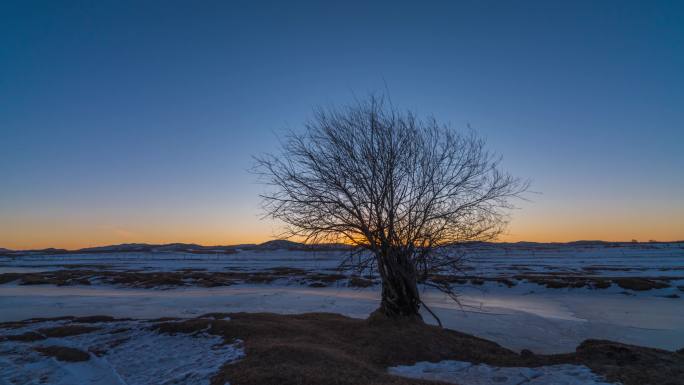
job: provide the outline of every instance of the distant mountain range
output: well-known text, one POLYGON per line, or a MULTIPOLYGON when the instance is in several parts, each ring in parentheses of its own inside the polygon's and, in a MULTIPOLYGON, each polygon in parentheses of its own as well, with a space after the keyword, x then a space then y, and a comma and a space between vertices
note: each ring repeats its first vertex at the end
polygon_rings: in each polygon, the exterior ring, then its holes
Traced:
MULTIPOLYGON (((0 247, 0 255, 11 256, 33 254, 44 255, 75 254, 73 253, 91 254, 133 252, 148 253, 178 252, 200 254, 231 254, 241 251, 267 251, 280 250, 303 251, 323 251, 348 250, 350 246, 342 244, 319 244, 311 245, 285 240, 273 240, 258 244, 247 244, 224 246, 206 246, 195 244, 180 243, 160 244, 132 243, 94 247, 71 250, 52 248, 29 250, 12 250, 0 247)), ((662 242, 651 241, 647 242, 614 242, 595 240, 581 240, 563 243, 557 242, 546 243, 532 242, 495 243, 491 242, 468 242, 467 246, 480 247, 510 247, 514 248, 527 247, 535 248, 552 246, 559 247, 574 247, 593 246, 616 247, 634 245, 673 244, 684 244, 684 241, 662 242)))
POLYGON ((342 244, 323 244, 311 245, 285 240, 273 240, 258 244, 247 244, 224 246, 206 246, 195 244, 179 243, 161 244, 132 243, 92 247, 72 250, 52 248, 28 250, 12 250, 4 248, 0 248, 0 255, 11 255, 42 254, 51 255, 81 253, 86 254, 133 252, 149 253, 180 252, 202 254, 232 254, 242 250, 287 250, 310 251, 324 251, 348 249, 350 247, 342 244))

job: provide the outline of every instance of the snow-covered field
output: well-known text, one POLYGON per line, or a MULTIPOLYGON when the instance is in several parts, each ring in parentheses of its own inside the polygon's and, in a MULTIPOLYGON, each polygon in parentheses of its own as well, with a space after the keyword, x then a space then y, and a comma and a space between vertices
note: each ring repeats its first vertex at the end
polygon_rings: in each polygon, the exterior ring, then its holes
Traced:
POLYGON ((684 278, 684 243, 655 243, 651 244, 637 243, 608 244, 604 243, 570 244, 492 244, 484 244, 480 246, 468 248, 465 253, 470 265, 478 274, 486 276, 507 276, 518 273, 531 272, 541 273, 556 272, 570 274, 608 276, 639 276, 643 277, 672 276, 684 278))
POLYGON ((487 384, 510 385, 528 384, 533 385, 555 384, 574 385, 611 385, 602 378, 593 373, 590 369, 582 365, 572 365, 568 364, 543 366, 535 368, 517 367, 494 367, 484 364, 478 365, 462 361, 454 361, 449 360, 435 363, 425 362, 420 362, 413 365, 398 366, 389 368, 389 373, 410 378, 442 381, 457 384, 483 385, 487 384))
MULTIPOLYGON (((684 245, 680 243, 611 246, 603 245, 482 245, 468 249, 466 271, 471 277, 508 278, 518 277, 513 286, 492 280, 458 285, 459 303, 433 289, 423 288, 423 297, 447 327, 485 338, 517 351, 528 349, 536 353, 570 353, 583 340, 593 338, 674 350, 684 347, 684 298, 684 245), (536 276, 556 277, 561 275, 583 277, 637 277, 668 281, 669 287, 640 291, 626 289, 613 284, 601 290, 587 287, 550 288, 519 277, 536 276)), ((217 287, 174 287, 134 288, 108 284, 93 278, 85 285, 24 285, 15 280, 0 285, 0 322, 39 317, 109 315, 120 318, 149 319, 164 317, 193 317, 212 312, 273 312, 280 313, 333 312, 359 318, 366 318, 379 305, 379 285, 362 288, 349 287, 344 280, 334 281, 327 287, 310 287, 304 282, 283 278, 264 284, 241 283, 217 287)), ((162 377, 172 383, 207 383, 209 377, 222 363, 237 359, 243 354, 239 344, 225 345, 214 336, 162 335, 146 329, 144 321, 131 320, 99 325, 100 331, 75 336, 31 342, 0 342, 0 384, 33 383, 155 384, 162 377), (74 347, 84 351, 97 351, 99 347, 112 345, 103 356, 91 354, 89 361, 64 363, 37 353, 34 348, 45 345, 74 347), (179 356, 159 356, 155 351, 182 352, 179 356), (125 328, 119 337, 112 331, 125 328)), ((289 267, 311 272, 333 273, 346 251, 243 250, 233 254, 147 253, 96 253, 0 257, 0 273, 33 273, 66 270, 89 270, 101 272, 267 271, 277 267, 289 267)), ((553 380, 570 383, 602 383, 587 368, 566 365, 532 370, 525 368, 499 368, 454 362, 425 364, 390 369, 398 374, 415 377, 444 379, 473 377, 473 384, 496 378, 526 378, 542 383, 553 380)), ((27 332, 31 328, 46 327, 42 322, 11 333, 27 332)), ((424 319, 435 322, 426 312, 424 319)))
MULTIPOLYGON (((681 299, 662 298, 652 294, 623 295, 614 291, 594 292, 587 290, 531 290, 527 291, 522 285, 510 289, 492 285, 475 288, 464 288, 458 305, 440 293, 428 290, 422 294, 426 301, 441 318, 445 326, 492 340, 514 350, 528 349, 540 353, 556 353, 573 351, 580 342, 589 338, 606 339, 638 345, 675 350, 684 347, 684 304, 681 299)), ((47 317, 68 315, 81 316, 103 314, 119 317, 152 318, 169 316, 192 317, 211 312, 274 312, 278 313, 333 312, 359 318, 366 318, 379 304, 379 292, 377 288, 355 289, 344 287, 317 288, 273 285, 242 285, 213 288, 186 288, 159 290, 80 286, 58 287, 44 285, 28 286, 7 284, 0 286, 0 321, 19 320, 34 317, 47 317)), ((434 322, 426 312, 423 317, 429 322, 434 322)))
MULTIPOLYGON (((601 338, 673 350, 684 346, 684 299, 675 298, 684 292, 679 286, 684 285, 684 243, 657 244, 581 244, 577 245, 527 244, 478 245, 467 249, 467 274, 485 277, 513 277, 521 274, 555 276, 620 277, 667 277, 670 287, 643 291, 626 290, 613 284, 608 289, 570 288, 553 289, 523 280, 511 287, 492 281, 477 285, 459 285, 460 305, 439 293, 427 289, 423 295, 447 326, 493 340, 513 349, 529 349, 540 352, 570 351, 585 338, 601 338)), ((324 288, 312 288, 280 278, 269 285, 244 284, 213 288, 134 289, 100 284, 95 280, 88 286, 19 285, 15 282, 0 285, 0 321, 52 316, 106 314, 122 317, 148 318, 166 316, 192 316, 213 311, 259 311, 289 313, 320 311, 337 312, 356 317, 365 317, 378 305, 378 286, 361 289, 348 287, 343 280, 324 288)), ((36 255, 0 257, 0 273, 24 273, 70 269, 88 269, 100 271, 177 271, 187 269, 211 272, 230 271, 263 271, 277 267, 289 267, 318 272, 333 272, 347 251, 244 250, 233 254, 211 255, 176 253, 119 253, 36 255)))
MULTIPOLYGON (((196 334, 163 334, 150 329, 150 323, 143 321, 118 321, 112 322, 89 323, 88 327, 96 328, 95 331, 70 336, 45 338, 35 341, 3 341, 0 345, 0 384, 121 385, 187 384, 192 385, 208 384, 212 375, 224 364, 241 358, 244 354, 239 341, 229 344, 224 344, 223 338, 204 333, 196 334), (38 351, 46 347, 67 347, 86 353, 82 359, 68 360, 43 355, 38 351)), ((43 330, 65 325, 68 321, 48 321, 32 323, 19 328, 11 329, 9 335, 20 335, 28 332, 39 333, 43 330)))
MULTIPOLYGON (((615 245, 607 243, 587 244, 476 244, 460 250, 465 256, 467 270, 475 275, 489 277, 506 277, 523 274, 552 273, 575 275, 600 276, 676 277, 684 279, 684 243, 669 243, 637 244, 623 243, 615 245)), ((15 272, 34 272, 55 270, 65 268, 95 268, 110 270, 176 271, 186 269, 197 269, 209 271, 243 270, 256 271, 283 266, 302 269, 324 271, 336 269, 341 259, 349 255, 346 251, 237 250, 236 254, 197 254, 173 252, 154 253, 142 252, 82 253, 49 255, 41 254, 14 256, 0 256, 0 273, 15 272)))
POLYGON ((275 251, 243 251, 233 254, 195 254, 174 252, 170 253, 138 253, 134 252, 120 253, 85 254, 29 255, 14 257, 0 257, 0 273, 13 272, 36 272, 56 270, 64 268, 96 268, 105 270, 124 271, 135 270, 164 272, 188 269, 206 270, 211 272, 233 270, 241 270, 258 271, 283 266, 313 270, 335 269, 345 252, 299 252, 283 250, 275 251))

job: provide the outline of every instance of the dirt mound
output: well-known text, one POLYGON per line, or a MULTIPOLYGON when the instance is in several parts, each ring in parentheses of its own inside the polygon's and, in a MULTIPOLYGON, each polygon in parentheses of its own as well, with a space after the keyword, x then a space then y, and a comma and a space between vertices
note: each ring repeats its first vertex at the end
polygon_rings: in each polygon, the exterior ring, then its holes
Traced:
MULTIPOLYGON (((225 364, 212 379, 212 385, 230 383, 239 385, 262 384, 336 384, 341 385, 364 384, 434 384, 435 382, 416 380, 390 375, 386 369, 391 366, 408 365, 423 361, 436 362, 447 360, 454 360, 500 367, 533 367, 561 364, 576 364, 585 365, 612 382, 621 382, 626 385, 649 384, 684 385, 684 351, 673 352, 600 340, 588 340, 579 345, 574 353, 547 355, 524 351, 519 354, 490 341, 455 331, 424 324, 419 320, 394 321, 378 316, 362 320, 329 313, 312 313, 296 315, 283 315, 268 313, 212 313, 191 319, 160 319, 148 321, 144 326, 164 334, 194 334, 207 333, 223 337, 224 342, 230 344, 239 339, 246 355, 239 361, 225 364)), ((70 323, 57 327, 40 329, 22 334, 4 337, 8 340, 33 341, 51 337, 70 336, 97 330, 84 322, 110 322, 110 317, 98 316, 86 318, 66 317, 70 323)), ((34 348, 39 352, 63 361, 81 361, 89 359, 89 354, 81 350, 58 346, 41 346, 34 348)), ((35 323, 35 319, 5 325, 12 330, 19 324, 26 326, 35 323)), ((104 352, 90 351, 96 355, 104 352)))
POLYGON ((281 315, 266 313, 243 313, 223 314, 215 313, 198 319, 161 323, 154 326, 159 332, 174 333, 191 333, 202 331, 224 336, 227 343, 239 338, 244 341, 246 357, 237 363, 225 365, 213 379, 212 384, 230 383, 243 385, 276 383, 281 384, 427 384, 432 382, 405 379, 389 375, 386 367, 425 361, 457 360, 500 366, 517 366, 532 367, 557 364, 583 364, 612 381, 622 381, 625 385, 648 384, 684 384, 684 355, 662 350, 645 348, 604 341, 588 340, 579 346, 576 353, 553 355, 538 355, 528 351, 518 354, 490 341, 452 330, 444 329, 414 321, 398 322, 374 318, 370 321, 350 318, 335 314, 315 313, 296 315, 281 315))
POLYGON ((684 355, 664 350, 641 347, 602 340, 585 340, 577 349, 576 353, 578 361, 583 363, 594 371, 602 374, 613 381, 617 381, 627 384, 647 384, 672 385, 684 383, 684 355))

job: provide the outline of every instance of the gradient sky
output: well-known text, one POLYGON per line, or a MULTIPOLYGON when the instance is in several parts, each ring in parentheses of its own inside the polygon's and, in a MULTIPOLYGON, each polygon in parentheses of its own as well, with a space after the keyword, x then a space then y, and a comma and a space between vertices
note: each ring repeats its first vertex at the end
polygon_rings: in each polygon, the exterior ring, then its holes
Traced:
POLYGON ((0 7, 0 248, 73 247, 125 242, 191 242, 222 245, 271 239, 279 224, 260 220, 258 193, 263 189, 249 172, 252 155, 276 150, 278 132, 299 128, 314 106, 343 104, 370 92, 388 89, 395 104, 452 124, 457 129, 469 124, 488 140, 491 149, 503 155, 506 170, 534 181, 530 202, 520 202, 504 240, 563 241, 582 239, 629 240, 671 240, 684 238, 684 2, 678 1, 480 1, 360 2, 96 1, 2 1, 0 7))

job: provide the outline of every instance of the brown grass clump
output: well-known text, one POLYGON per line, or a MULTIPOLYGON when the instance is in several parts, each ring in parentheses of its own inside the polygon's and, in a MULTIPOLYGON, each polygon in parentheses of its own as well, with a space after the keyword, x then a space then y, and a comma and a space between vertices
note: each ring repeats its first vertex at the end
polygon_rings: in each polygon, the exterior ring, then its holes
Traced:
POLYGON ((14 329, 19 328, 35 323, 49 321, 67 321, 75 318, 71 316, 65 316, 63 317, 41 318, 34 318, 18 321, 0 322, 0 329, 14 329))
POLYGON ((430 281, 438 285, 453 284, 457 284, 462 285, 468 283, 468 277, 463 277, 454 275, 434 274, 429 277, 430 281))
POLYGON ((72 320, 72 322, 77 323, 91 323, 110 322, 119 321, 122 319, 117 319, 113 317, 109 316, 99 315, 95 315, 93 316, 89 316, 77 317, 72 320))
POLYGON ((18 335, 14 335, 5 336, 3 337, 7 340, 14 341, 31 342, 45 339, 47 338, 43 335, 35 332, 28 332, 18 335))
POLYGON ((100 271, 76 269, 68 269, 55 271, 32 273, 12 273, 0 274, 0 284, 18 280, 20 285, 35 285, 50 284, 59 286, 72 285, 90 285, 92 280, 102 283, 142 288, 165 288, 189 286, 211 287, 222 286, 228 286, 238 283, 268 284, 276 280, 285 278, 304 284, 319 283, 323 286, 329 286, 334 283, 347 278, 347 276, 337 273, 327 273, 313 272, 300 269, 284 267, 277 267, 266 271, 248 272, 241 271, 211 272, 188 269, 178 271, 166 272, 122 271, 100 271))
POLYGON ((66 326, 61 326, 49 328, 38 329, 38 333, 50 338, 59 338, 76 335, 88 333, 99 329, 100 328, 86 326, 74 325, 64 325, 66 326))
POLYGON ((185 334, 198 332, 209 328, 213 325, 212 320, 208 319, 196 318, 197 319, 186 320, 188 321, 176 322, 172 321, 159 323, 152 326, 152 330, 156 330, 162 333, 170 334, 185 333, 185 334))
POLYGON ((586 340, 578 346, 576 352, 577 360, 590 368, 594 371, 607 377, 610 381, 621 382, 626 385, 637 384, 645 385, 650 384, 657 385, 675 385, 684 383, 684 355, 664 350, 641 347, 602 340, 586 340))
POLYGON ((76 362, 85 361, 89 360, 90 356, 89 354, 85 352, 78 349, 68 347, 58 346, 46 346, 34 348, 35 350, 44 355, 48 356, 53 357, 60 361, 71 362, 76 362))
MULTIPOLYGON (((246 354, 240 361, 225 364, 212 379, 212 385, 230 383, 236 385, 274 384, 293 385, 335 384, 340 385, 364 384, 377 385, 402 384, 432 384, 436 383, 392 376, 387 373, 387 367, 425 361, 458 360, 495 366, 512 366, 531 367, 564 363, 585 365, 612 382, 620 382, 626 385, 648 384, 671 385, 684 385, 684 349, 677 352, 628 345, 609 341, 585 340, 574 353, 545 355, 524 351, 519 354, 490 341, 452 330, 427 325, 418 319, 398 321, 388 319, 376 312, 366 320, 355 319, 331 313, 314 313, 295 315, 283 315, 267 313, 210 313, 194 319, 160 319, 149 322, 149 327, 161 333, 176 334, 208 333, 223 337, 225 344, 241 340, 246 354)), ((97 329, 76 322, 106 322, 110 317, 97 316, 85 318, 68 317, 74 323, 3 338, 30 342, 49 337, 61 337, 90 332, 97 329)), ((57 346, 42 346, 35 349, 41 353, 63 361, 81 361, 89 359, 89 354, 80 350, 57 346)), ((127 340, 123 337, 89 353, 103 356, 108 349, 127 340)), ((38 321, 28 320, 21 323, 27 324, 38 321)))
POLYGON ((615 279, 615 283, 619 286, 624 289, 628 289, 638 291, 644 291, 652 289, 658 289, 670 287, 670 285, 664 282, 650 279, 642 278, 618 278, 620 279, 615 279))
POLYGON ((230 383, 239 385, 266 384, 301 385, 336 384, 341 385, 364 384, 431 384, 435 382, 406 379, 389 375, 386 367, 423 361, 460 360, 497 366, 520 366, 529 367, 564 363, 583 364, 612 381, 621 381, 624 385, 659 384, 684 384, 684 354, 603 341, 588 340, 579 346, 576 353, 553 355, 519 354, 504 348, 493 342, 455 331, 424 324, 419 321, 393 321, 378 317, 367 320, 354 319, 331 313, 315 313, 296 315, 281 315, 266 313, 212 313, 193 320, 160 323, 152 326, 164 333, 193 333, 201 331, 223 336, 228 344, 239 338, 244 342, 245 358, 237 362, 226 364, 212 379, 212 385, 230 383))
POLYGON ((16 280, 20 278, 22 274, 16 273, 2 273, 4 274, 0 274, 0 284, 3 284, 11 282, 16 280))
MULTIPOLYGON (((186 269, 169 272, 123 271, 102 271, 74 269, 34 273, 12 273, 0 274, 0 284, 18 280, 21 285, 51 284, 60 286, 69 285, 90 285, 92 280, 96 282, 142 288, 166 288, 190 286, 208 287, 227 286, 239 283, 268 284, 279 279, 285 279, 314 287, 326 287, 344 281, 351 287, 368 287, 375 284, 372 279, 362 278, 354 275, 350 276, 336 272, 318 272, 286 267, 276 267, 269 270, 252 272, 233 270, 235 271, 210 272, 197 269, 186 269)), ((680 278, 675 276, 647 277, 594 277, 583 274, 564 272, 546 272, 542 274, 519 274, 508 277, 484 277, 468 275, 453 275, 433 274, 428 277, 433 284, 442 285, 450 284, 461 285, 469 283, 473 285, 482 285, 486 282, 495 282, 511 287, 523 280, 553 289, 588 287, 594 289, 606 289, 614 283, 625 289, 640 291, 670 287, 669 281, 680 278)), ((684 286, 679 289, 684 291, 684 286)))
POLYGON ((609 280, 596 279, 592 280, 591 287, 595 289, 606 289, 612 286, 612 284, 609 280))
POLYGON ((499 278, 495 281, 506 286, 510 288, 511 287, 515 286, 517 283, 509 279, 505 278, 499 278))
POLYGON ((210 314, 203 318, 185 321, 161 323, 154 326, 159 332, 174 333, 190 333, 205 330, 210 333, 224 336, 227 343, 239 338, 244 341, 246 357, 239 362, 225 365, 213 380, 211 384, 222 384, 229 381, 233 384, 350 384, 429 384, 433 382, 411 380, 389 375, 386 371, 388 366, 413 363, 417 361, 437 361, 445 359, 459 359, 474 362, 484 362, 496 365, 537 365, 560 360, 536 356, 525 358, 492 342, 454 331, 426 325, 421 322, 397 322, 375 318, 370 322, 327 313, 315 313, 299 315, 281 315, 265 313, 237 313, 228 315, 231 320, 221 320, 226 314, 210 314))
POLYGON ((351 287, 357 287, 364 288, 372 286, 374 283, 372 280, 359 277, 355 276, 352 276, 349 280, 348 285, 351 287))

